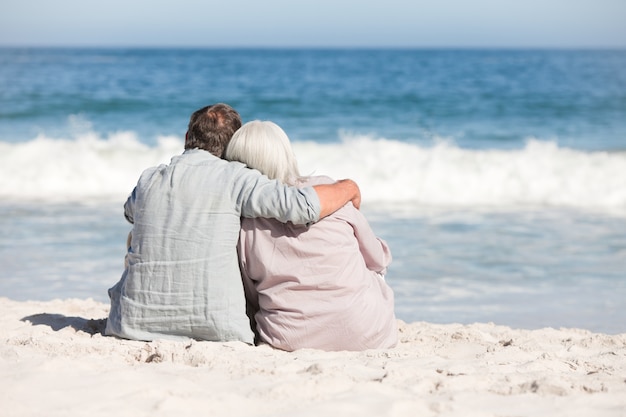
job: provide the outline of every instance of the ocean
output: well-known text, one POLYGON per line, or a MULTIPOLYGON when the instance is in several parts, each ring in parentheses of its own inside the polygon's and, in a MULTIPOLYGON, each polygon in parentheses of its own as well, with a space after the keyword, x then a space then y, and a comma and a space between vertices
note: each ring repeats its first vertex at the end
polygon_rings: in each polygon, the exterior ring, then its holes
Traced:
POLYGON ((362 208, 377 235, 389 242, 394 259, 386 278, 396 295, 396 317, 408 322, 458 323, 491 322, 518 328, 575 327, 613 334, 626 331, 626 50, 282 49, 84 49, 0 48, 0 296, 18 300, 89 298, 108 303, 107 291, 121 276, 128 224, 124 219, 122 206, 144 168, 163 163, 181 152, 190 113, 207 104, 224 101, 237 109, 245 120, 273 120, 292 138, 302 173, 356 179, 362 191, 362 208))

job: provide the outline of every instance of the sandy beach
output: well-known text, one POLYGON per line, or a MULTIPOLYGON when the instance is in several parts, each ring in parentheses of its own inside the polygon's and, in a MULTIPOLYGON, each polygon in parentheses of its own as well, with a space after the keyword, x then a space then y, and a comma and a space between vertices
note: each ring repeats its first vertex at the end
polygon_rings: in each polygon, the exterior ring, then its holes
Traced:
POLYGON ((68 299, 45 302, 18 302, 0 297, 0 400, 3 416, 204 416, 464 416, 626 416, 626 334, 606 335, 579 329, 557 329, 523 330, 483 323, 468 325, 399 322, 401 343, 394 349, 357 352, 328 352, 305 350, 288 353, 265 346, 255 347, 240 343, 154 341, 149 343, 116 339, 101 334, 109 305, 91 300, 68 299))

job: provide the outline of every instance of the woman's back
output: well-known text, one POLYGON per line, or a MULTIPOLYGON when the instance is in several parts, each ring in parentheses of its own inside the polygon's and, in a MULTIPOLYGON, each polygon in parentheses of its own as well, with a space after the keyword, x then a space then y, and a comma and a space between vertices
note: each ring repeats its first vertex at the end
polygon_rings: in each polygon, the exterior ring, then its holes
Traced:
MULTIPOLYGON (((278 348, 290 351, 302 348, 314 348, 328 350, 361 350, 375 348, 389 348, 397 343, 397 334, 393 293, 382 277, 391 261, 391 255, 385 242, 376 237, 362 214, 350 204, 339 211, 308 227, 282 223, 268 219, 243 219, 239 245, 240 261, 248 305, 248 314, 252 316, 260 340, 278 348)), ((303 186, 333 182, 328 177, 311 177, 303 186)))

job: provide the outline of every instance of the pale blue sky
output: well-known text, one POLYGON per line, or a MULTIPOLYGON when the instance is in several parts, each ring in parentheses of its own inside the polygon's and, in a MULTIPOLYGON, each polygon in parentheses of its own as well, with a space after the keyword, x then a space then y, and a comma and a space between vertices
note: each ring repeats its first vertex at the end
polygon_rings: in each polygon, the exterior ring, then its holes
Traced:
POLYGON ((185 46, 190 47, 255 46, 456 47, 626 47, 626 0, 386 0, 374 2, 359 0, 266 0, 262 1, 226 0, 150 0, 0 0, 0 46, 185 46))

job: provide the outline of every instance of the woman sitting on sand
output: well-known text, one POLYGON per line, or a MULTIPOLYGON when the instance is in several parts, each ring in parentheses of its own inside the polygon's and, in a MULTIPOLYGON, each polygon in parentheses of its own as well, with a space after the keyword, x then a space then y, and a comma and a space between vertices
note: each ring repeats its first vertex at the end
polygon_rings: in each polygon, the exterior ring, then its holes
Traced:
MULTIPOLYGON (((276 348, 288 351, 304 348, 313 348, 325 350, 359 350, 394 347, 397 341, 397 332, 392 289, 385 283, 383 275, 391 261, 391 255, 387 244, 376 237, 360 211, 348 204, 335 213, 308 227, 281 223, 272 219, 243 219, 238 250, 247 303, 247 311, 258 343, 267 343, 276 348)), ((269 121, 252 121, 241 127, 234 135, 225 153, 226 159, 240 161, 276 180, 292 185, 304 186, 335 182, 327 177, 301 177, 288 137, 280 127, 269 121)))

